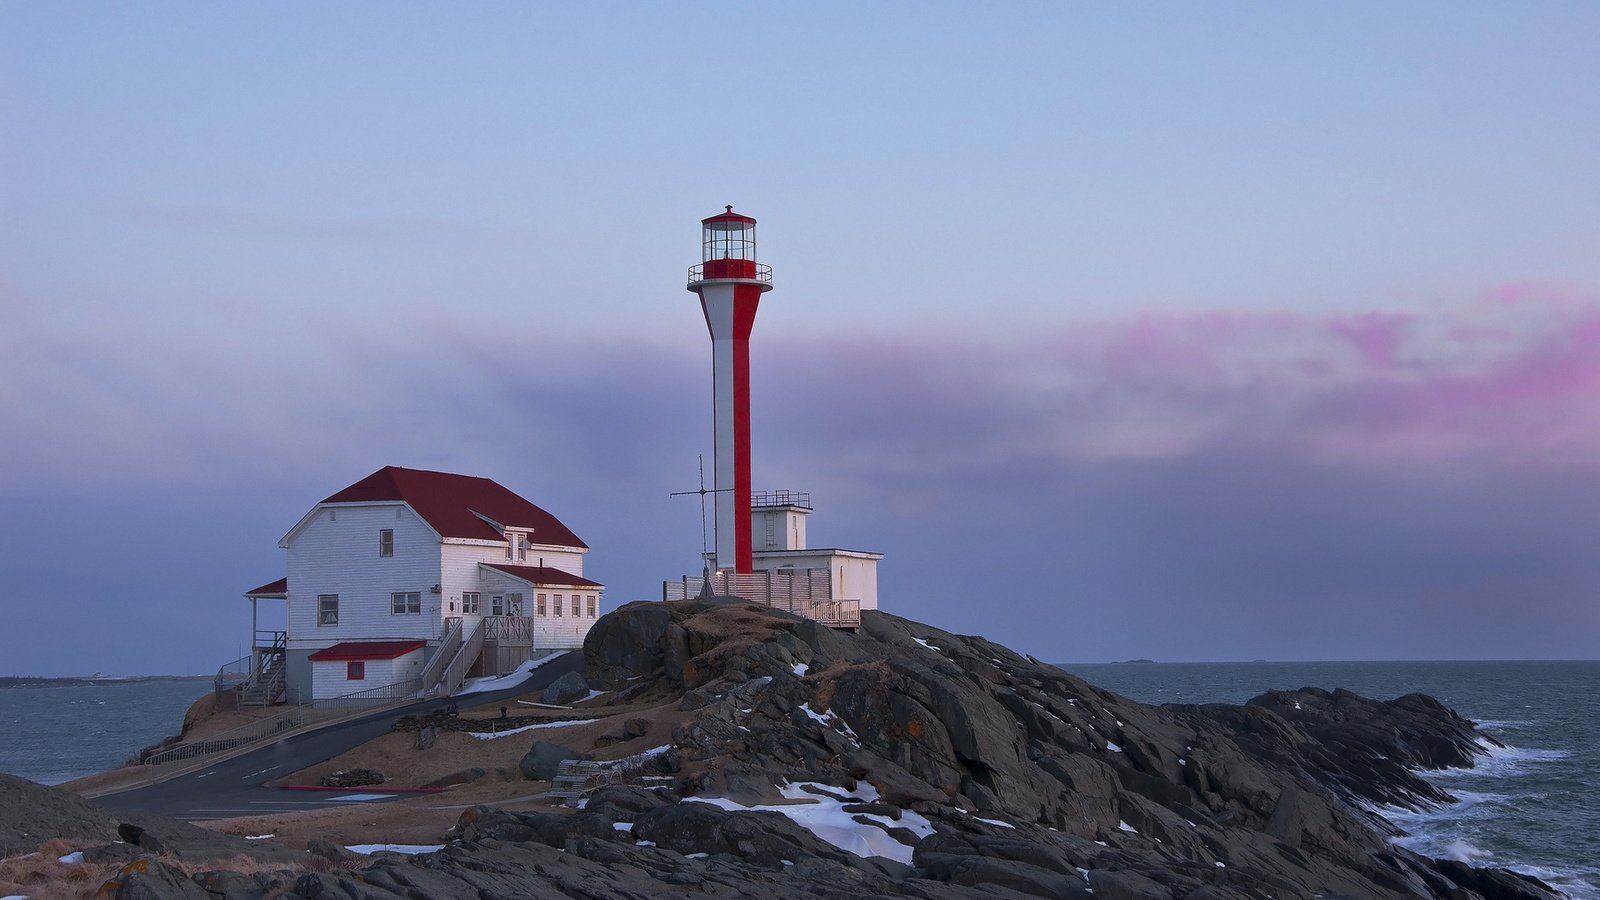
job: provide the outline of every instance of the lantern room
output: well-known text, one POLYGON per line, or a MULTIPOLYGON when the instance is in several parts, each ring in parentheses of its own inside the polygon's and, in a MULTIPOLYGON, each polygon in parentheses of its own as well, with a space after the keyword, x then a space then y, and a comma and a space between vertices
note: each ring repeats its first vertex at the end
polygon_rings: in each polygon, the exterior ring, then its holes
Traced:
POLYGON ((691 268, 689 278, 690 287, 702 280, 718 280, 729 279, 762 283, 764 291, 770 289, 771 273, 770 267, 756 263, 756 219, 735 213, 730 206, 725 207, 726 212, 702 220, 702 264, 691 268))

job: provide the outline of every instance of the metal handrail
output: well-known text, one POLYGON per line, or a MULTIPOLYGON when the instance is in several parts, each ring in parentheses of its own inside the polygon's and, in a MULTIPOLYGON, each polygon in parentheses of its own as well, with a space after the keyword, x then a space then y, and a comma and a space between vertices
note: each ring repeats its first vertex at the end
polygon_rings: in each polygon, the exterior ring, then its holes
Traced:
POLYGON ((786 490, 776 490, 774 491, 758 491, 752 492, 751 499, 752 506, 776 506, 791 505, 811 509, 811 496, 809 492, 786 490))
POLYGON ((219 696, 249 681, 253 674, 253 656, 248 655, 225 664, 219 669, 213 680, 215 694, 219 696))
MULTIPOLYGON (((754 279, 740 278, 716 278, 708 280, 735 280, 748 281, 752 280, 770 284, 772 280, 772 270, 769 264, 756 263, 756 273, 754 279)), ((708 279, 704 275, 704 264, 697 264, 689 267, 687 283, 692 285, 708 279)))
POLYGON ((259 741, 305 723, 307 713, 303 707, 292 707, 287 711, 269 719, 257 720, 221 733, 210 738, 176 745, 146 758, 142 764, 152 767, 179 760, 192 758, 232 749, 259 741))
POLYGON ((318 709, 329 709, 367 706, 416 697, 421 691, 422 683, 420 678, 412 678, 375 687, 332 698, 313 699, 312 706, 318 709))

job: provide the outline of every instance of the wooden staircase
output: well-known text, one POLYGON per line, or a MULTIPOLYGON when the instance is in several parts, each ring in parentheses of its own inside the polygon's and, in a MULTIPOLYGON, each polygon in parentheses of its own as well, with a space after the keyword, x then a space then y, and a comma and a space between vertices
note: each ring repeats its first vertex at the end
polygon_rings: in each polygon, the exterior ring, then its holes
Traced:
POLYGON ((260 659, 260 670, 251 678, 234 689, 240 706, 266 707, 282 701, 286 686, 286 632, 275 632, 269 646, 259 647, 260 659))

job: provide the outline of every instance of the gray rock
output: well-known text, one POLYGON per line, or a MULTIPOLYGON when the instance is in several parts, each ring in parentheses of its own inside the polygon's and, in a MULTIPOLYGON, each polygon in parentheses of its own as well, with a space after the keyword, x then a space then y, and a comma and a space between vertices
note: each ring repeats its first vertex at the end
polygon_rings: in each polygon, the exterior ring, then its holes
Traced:
POLYGON ((519 762, 519 771, 524 779, 548 781, 555 778, 560 763, 567 760, 584 758, 582 753, 548 741, 537 740, 519 762))
POLYGON ((568 672, 557 679, 544 689, 540 699, 546 704, 555 705, 565 705, 587 697, 590 691, 589 684, 581 674, 576 672, 568 672))

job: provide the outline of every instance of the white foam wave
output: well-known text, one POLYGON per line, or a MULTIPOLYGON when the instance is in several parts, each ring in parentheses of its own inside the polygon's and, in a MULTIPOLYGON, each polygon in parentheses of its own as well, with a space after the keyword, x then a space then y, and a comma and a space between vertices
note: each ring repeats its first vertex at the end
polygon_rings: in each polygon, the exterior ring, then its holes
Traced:
POLYGON ((1498 746, 1480 739, 1478 744, 1485 750, 1485 755, 1477 757, 1473 768, 1451 768, 1421 772, 1423 776, 1431 779, 1470 775, 1490 777, 1512 777, 1524 774, 1542 764, 1560 761, 1571 757, 1571 750, 1525 748, 1508 745, 1498 746))

